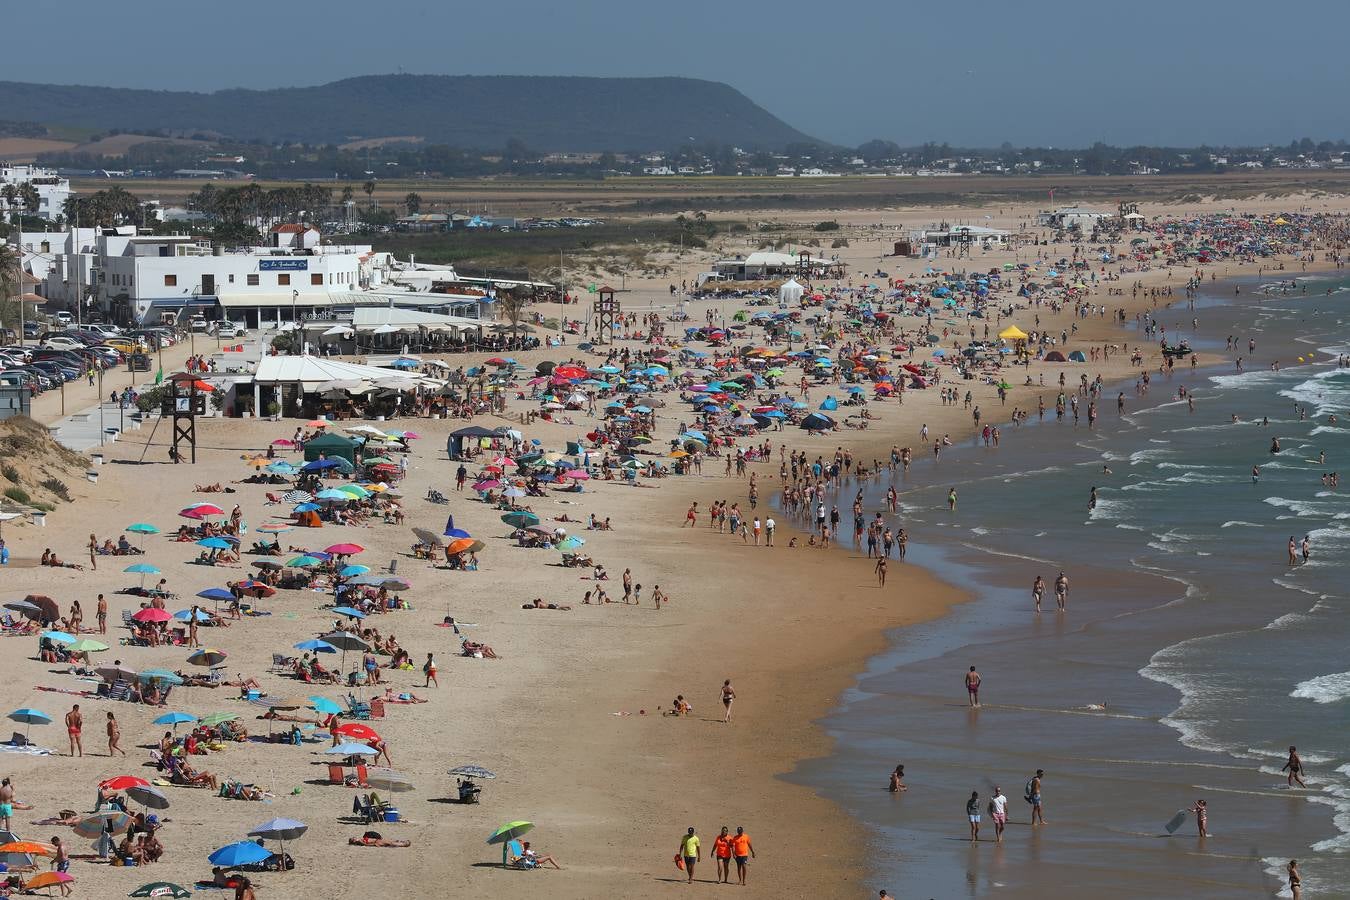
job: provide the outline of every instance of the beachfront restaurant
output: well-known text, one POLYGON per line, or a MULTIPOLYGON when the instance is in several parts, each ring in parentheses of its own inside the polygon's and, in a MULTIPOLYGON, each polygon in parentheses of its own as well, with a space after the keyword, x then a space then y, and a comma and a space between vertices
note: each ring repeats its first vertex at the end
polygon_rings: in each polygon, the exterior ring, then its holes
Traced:
POLYGON ((330 319, 303 322, 304 339, 310 348, 325 354, 347 355, 458 352, 483 344, 485 335, 494 333, 494 323, 482 319, 389 306, 359 307, 330 319))
MULTIPOLYGON (((252 380, 252 409, 259 415, 275 414, 307 418, 322 415, 335 419, 390 417, 413 407, 413 401, 418 391, 438 391, 446 385, 445 381, 418 374, 306 355, 298 356, 265 356, 259 362, 252 380)), ((241 382, 236 388, 242 395, 246 386, 241 382)))

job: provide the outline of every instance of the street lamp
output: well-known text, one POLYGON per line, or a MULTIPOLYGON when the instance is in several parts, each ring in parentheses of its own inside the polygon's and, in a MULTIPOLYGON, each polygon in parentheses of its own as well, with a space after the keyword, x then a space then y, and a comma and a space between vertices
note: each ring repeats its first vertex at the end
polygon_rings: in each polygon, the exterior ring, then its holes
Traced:
POLYGON ((298 351, 300 350, 297 313, 298 289, 292 289, 292 327, 293 331, 292 342, 292 350, 295 355, 300 355, 298 351))

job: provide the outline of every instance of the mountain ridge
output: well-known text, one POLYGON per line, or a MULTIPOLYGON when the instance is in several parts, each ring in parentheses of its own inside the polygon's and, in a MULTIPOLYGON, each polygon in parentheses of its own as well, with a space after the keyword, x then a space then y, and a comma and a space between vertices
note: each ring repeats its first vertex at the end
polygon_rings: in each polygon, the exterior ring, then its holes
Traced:
POLYGON ((609 78, 583 76, 465 76, 393 74, 356 76, 316 86, 263 89, 230 88, 211 92, 178 91, 0 81, 0 106, 7 118, 26 119, 50 125, 217 134, 236 139, 328 144, 385 137, 420 136, 429 142, 476 149, 498 149, 513 139, 538 152, 665 151, 686 142, 732 144, 748 149, 781 149, 791 143, 822 143, 787 124, 725 83, 681 77, 609 78))

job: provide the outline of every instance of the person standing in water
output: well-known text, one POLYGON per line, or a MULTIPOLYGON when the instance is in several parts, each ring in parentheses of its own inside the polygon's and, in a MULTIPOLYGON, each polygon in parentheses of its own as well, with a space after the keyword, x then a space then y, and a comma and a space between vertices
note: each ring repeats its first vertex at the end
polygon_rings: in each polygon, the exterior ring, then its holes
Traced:
POLYGON ((1200 799, 1196 801, 1196 805, 1188 810, 1196 815, 1198 834, 1199 837, 1204 838, 1208 837, 1207 826, 1207 805, 1205 799, 1200 799))
POLYGON ((1287 873, 1289 881, 1289 885, 1293 900, 1300 900, 1301 896, 1301 876, 1298 870, 1298 861, 1295 859, 1291 859, 1287 867, 1287 873))
POLYGON ((898 764, 890 775, 888 790, 893 793, 903 792, 907 790, 907 786, 903 783, 904 769, 903 765, 898 764))
POLYGON ((1296 751, 1296 747, 1291 745, 1289 748, 1289 753, 1288 760, 1280 771, 1288 771, 1287 785, 1291 787, 1296 781, 1300 787, 1305 788, 1307 787, 1302 778, 1303 767, 1299 756, 1296 751))
POLYGON ((965 677, 965 682, 968 693, 968 702, 971 707, 980 707, 979 694, 979 690, 982 679, 975 666, 971 665, 965 677))
POLYGON ((966 813, 969 821, 970 833, 970 842, 977 842, 979 838, 979 832, 981 817, 979 807, 979 792, 973 791, 970 798, 966 804, 966 813))
POLYGON ((1002 792, 1000 787, 995 785, 993 795, 989 803, 989 810, 995 829, 997 843, 1002 843, 1003 835, 1007 820, 1007 798, 1002 792))
POLYGON ((948 499, 949 511, 955 512, 957 500, 957 492, 954 486, 949 490, 948 499))
POLYGON ((1068 578, 1062 570, 1055 580, 1055 590, 1058 609, 1061 612, 1065 611, 1067 602, 1068 582, 1068 578))

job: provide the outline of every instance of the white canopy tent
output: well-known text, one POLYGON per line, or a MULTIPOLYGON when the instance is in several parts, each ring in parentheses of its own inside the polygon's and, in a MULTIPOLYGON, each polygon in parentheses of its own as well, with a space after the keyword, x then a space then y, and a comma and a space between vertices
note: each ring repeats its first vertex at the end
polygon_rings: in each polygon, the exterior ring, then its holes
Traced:
POLYGON ((779 296, 779 305, 784 308, 797 306, 805 292, 804 287, 794 279, 790 279, 780 286, 778 294, 779 296))
POLYGON ((410 391, 420 387, 438 388, 444 385, 444 381, 418 374, 401 372, 386 368, 351 363, 305 355, 301 356, 265 356, 260 360, 253 378, 254 388, 255 410, 261 410, 261 388, 265 386, 281 389, 294 385, 300 394, 320 392, 351 384, 360 392, 364 389, 387 389, 410 391))

